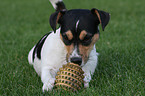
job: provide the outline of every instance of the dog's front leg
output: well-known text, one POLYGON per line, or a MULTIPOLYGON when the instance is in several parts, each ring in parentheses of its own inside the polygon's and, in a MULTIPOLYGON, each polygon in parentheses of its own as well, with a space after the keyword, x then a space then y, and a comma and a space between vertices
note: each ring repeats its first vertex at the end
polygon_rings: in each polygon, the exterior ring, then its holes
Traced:
POLYGON ((97 54, 95 49, 91 51, 89 58, 87 62, 82 68, 83 69, 85 78, 84 79, 84 86, 85 88, 89 87, 89 83, 92 78, 91 76, 94 74, 95 69, 97 65, 98 59, 98 55, 97 57, 98 53, 97 54))
POLYGON ((42 89, 44 93, 44 91, 52 90, 53 86, 54 86, 55 78, 54 77, 55 77, 54 74, 52 74, 52 72, 53 71, 51 67, 46 67, 46 66, 45 67, 42 67, 41 79, 43 83, 43 87, 42 89), (53 76, 52 75, 53 75, 53 76))

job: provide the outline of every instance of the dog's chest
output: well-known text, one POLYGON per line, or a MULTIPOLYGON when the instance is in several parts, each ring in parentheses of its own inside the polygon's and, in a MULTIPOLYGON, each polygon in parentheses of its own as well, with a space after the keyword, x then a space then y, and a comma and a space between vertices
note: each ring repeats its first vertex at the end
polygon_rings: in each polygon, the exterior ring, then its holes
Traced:
POLYGON ((67 54, 64 44, 60 38, 60 31, 59 28, 55 34, 54 33, 50 34, 50 35, 46 40, 42 49, 42 60, 43 64, 45 64, 52 67, 57 70, 63 65, 66 64, 66 54, 67 54))

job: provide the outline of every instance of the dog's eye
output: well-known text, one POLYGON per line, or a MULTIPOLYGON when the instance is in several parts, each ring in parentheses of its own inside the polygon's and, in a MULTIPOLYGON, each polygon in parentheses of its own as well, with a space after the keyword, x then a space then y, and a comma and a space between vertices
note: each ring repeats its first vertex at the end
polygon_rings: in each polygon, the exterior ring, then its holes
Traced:
POLYGON ((68 35, 63 35, 62 38, 63 38, 63 42, 67 45, 71 45, 72 41, 73 40, 69 40, 67 36, 68 35))
POLYGON ((87 46, 91 44, 92 38, 91 36, 87 36, 81 41, 82 45, 87 46))
POLYGON ((88 42, 92 39, 91 38, 90 36, 86 36, 83 40, 84 42, 88 42))
POLYGON ((92 39, 89 37, 85 37, 83 41, 87 42, 88 41, 92 39))
POLYGON ((68 39, 67 35, 63 35, 63 39, 65 40, 69 40, 68 39))

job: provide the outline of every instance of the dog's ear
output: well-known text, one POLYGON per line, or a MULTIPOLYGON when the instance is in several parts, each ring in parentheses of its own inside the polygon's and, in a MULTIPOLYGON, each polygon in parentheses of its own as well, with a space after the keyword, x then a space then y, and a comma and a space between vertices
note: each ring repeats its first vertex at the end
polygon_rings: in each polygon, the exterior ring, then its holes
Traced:
POLYGON ((103 32, 106 26, 109 22, 110 18, 110 14, 106 12, 93 8, 92 10, 91 8, 91 12, 97 16, 102 27, 103 30, 103 32))
POLYGON ((62 11, 57 11, 51 15, 49 21, 51 26, 54 31, 55 33, 56 31, 57 24, 60 18, 65 14, 66 10, 60 10, 62 11))

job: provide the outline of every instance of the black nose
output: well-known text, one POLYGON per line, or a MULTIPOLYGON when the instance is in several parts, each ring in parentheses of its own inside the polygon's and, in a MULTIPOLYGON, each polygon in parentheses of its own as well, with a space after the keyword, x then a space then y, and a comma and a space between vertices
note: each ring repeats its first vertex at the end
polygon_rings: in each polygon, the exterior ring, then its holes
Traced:
POLYGON ((71 62, 76 64, 81 65, 82 61, 82 58, 78 57, 73 57, 72 59, 71 57, 71 62))

